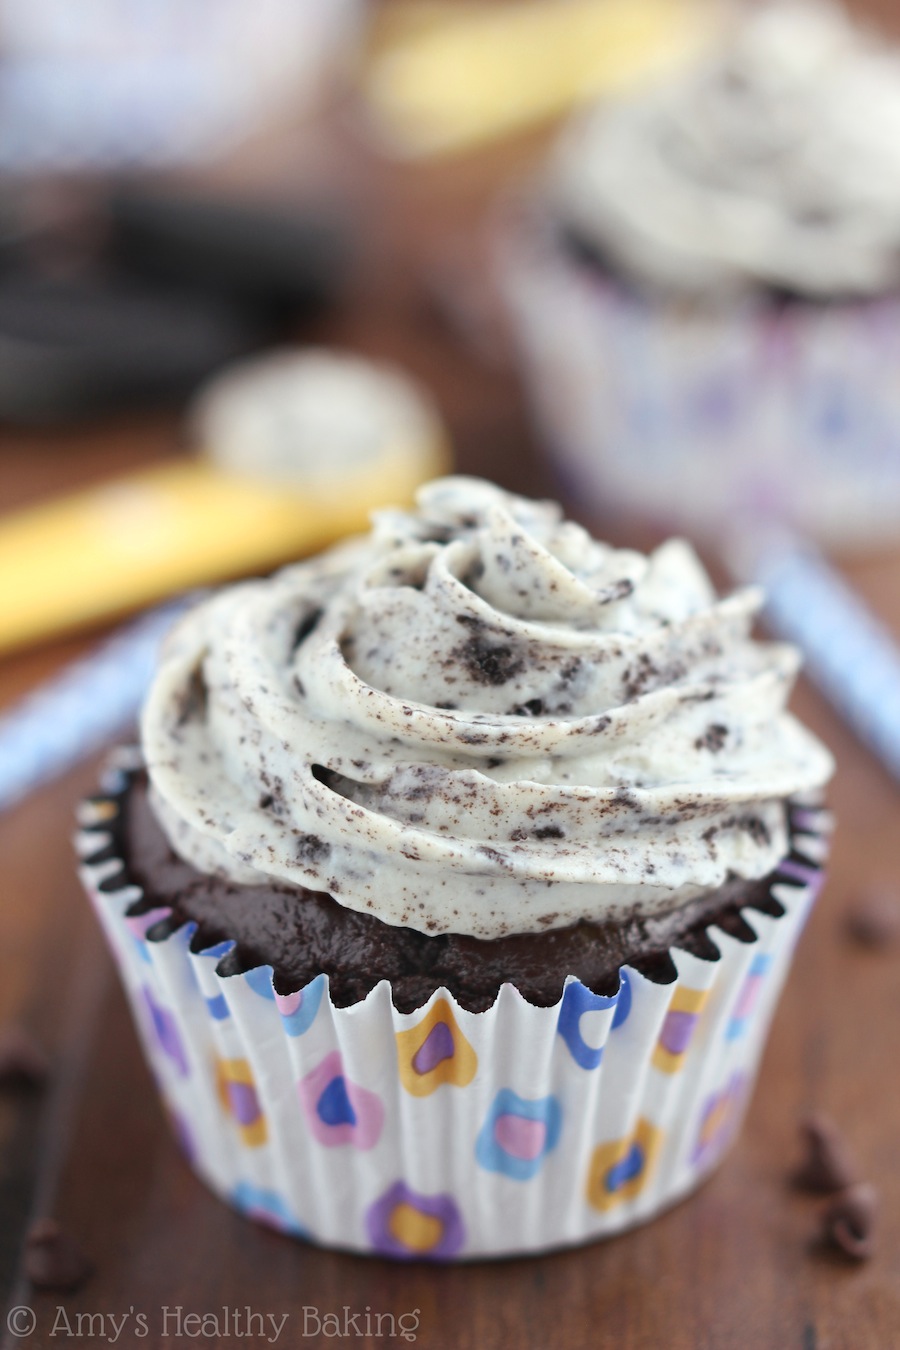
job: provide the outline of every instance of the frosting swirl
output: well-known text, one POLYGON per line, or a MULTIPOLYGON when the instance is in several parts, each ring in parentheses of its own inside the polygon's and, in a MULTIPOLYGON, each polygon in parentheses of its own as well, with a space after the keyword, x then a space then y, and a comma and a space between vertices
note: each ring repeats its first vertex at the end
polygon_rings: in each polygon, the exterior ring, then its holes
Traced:
POLYGON ((799 663, 795 651, 748 638, 760 594, 747 589, 719 601, 690 547, 673 540, 648 557, 599 544, 551 504, 527 501, 475 479, 448 478, 419 490, 417 511, 376 513, 372 534, 265 579, 226 589, 185 617, 171 636, 144 711, 142 732, 156 813, 177 852, 200 869, 250 883, 264 876, 328 892, 340 903, 428 933, 452 931, 488 937, 565 925, 581 919, 666 911, 733 876, 760 877, 772 869, 786 852, 785 797, 825 782, 832 766, 826 750, 783 709, 799 663))
POLYGON ((675 80, 589 113, 564 135, 551 171, 551 189, 561 213, 575 232, 639 281, 689 293, 729 290, 754 282, 813 297, 877 294, 900 283, 900 55, 873 41, 833 7, 797 1, 753 9, 717 53, 675 80))

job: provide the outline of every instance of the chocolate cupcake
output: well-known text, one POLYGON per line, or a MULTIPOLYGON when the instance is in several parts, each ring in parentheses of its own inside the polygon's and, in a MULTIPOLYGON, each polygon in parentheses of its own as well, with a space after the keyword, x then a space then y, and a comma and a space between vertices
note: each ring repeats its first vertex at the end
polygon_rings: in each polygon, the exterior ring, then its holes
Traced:
POLYGON ((794 1, 739 10, 718 48, 687 72, 582 114, 564 132, 528 202, 502 232, 502 269, 524 367, 547 443, 575 492, 605 508, 620 506, 696 532, 719 532, 724 521, 750 521, 776 512, 799 529, 844 546, 895 536, 900 496, 900 405, 895 377, 900 341, 900 55, 828 4, 794 1))
POLYGON ((693 1187, 733 1137, 798 929, 818 887, 829 822, 818 801, 831 759, 783 707, 798 666, 795 652, 749 639, 758 592, 717 599, 691 548, 674 540, 649 557, 600 545, 548 503, 532 503, 473 479, 437 480, 420 492, 416 512, 378 512, 372 534, 264 580, 227 589, 195 609, 173 631, 143 714, 141 750, 120 759, 102 793, 82 808, 84 876, 121 965, 139 1026, 179 1134, 200 1172, 218 1192, 257 1217, 330 1245, 439 1259, 539 1250, 599 1237, 647 1217, 693 1187))

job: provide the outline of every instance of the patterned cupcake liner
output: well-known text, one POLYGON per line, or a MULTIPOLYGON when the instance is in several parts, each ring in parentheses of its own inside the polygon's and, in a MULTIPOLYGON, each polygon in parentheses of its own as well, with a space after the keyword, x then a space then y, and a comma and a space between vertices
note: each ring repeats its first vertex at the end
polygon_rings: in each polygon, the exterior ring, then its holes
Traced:
POLYGON ((652 518, 662 526, 708 535, 726 522, 776 517, 834 546, 871 546, 873 538, 896 538, 900 505, 900 296, 825 305, 750 297, 719 308, 645 298, 596 265, 564 249, 540 211, 520 204, 504 214, 495 234, 498 272, 530 398, 546 445, 572 493, 607 512, 619 509, 652 518))
POLYGON ((773 1010, 800 930, 820 886, 830 824, 819 797, 791 803, 792 849, 770 890, 785 912, 778 918, 749 909, 741 913, 757 937, 741 941, 712 926, 708 931, 720 955, 707 960, 673 948, 676 982, 661 985, 625 966, 614 997, 596 995, 571 976, 557 1005, 535 1008, 508 984, 488 1011, 470 1014, 441 989, 413 1014, 397 1012, 386 980, 353 1007, 334 1007, 325 974, 290 996, 276 994, 270 965, 226 975, 219 968, 232 943, 193 952, 194 925, 153 930, 171 911, 130 914, 143 893, 128 880, 112 830, 136 763, 133 752, 121 752, 104 777, 101 794, 82 803, 78 838, 82 877, 118 963, 142 1041, 180 1144, 200 1176, 223 1198, 255 1219, 317 1243, 404 1259, 452 1260, 526 1253, 599 1239, 647 1219, 694 1188, 719 1161, 739 1127, 773 1010))

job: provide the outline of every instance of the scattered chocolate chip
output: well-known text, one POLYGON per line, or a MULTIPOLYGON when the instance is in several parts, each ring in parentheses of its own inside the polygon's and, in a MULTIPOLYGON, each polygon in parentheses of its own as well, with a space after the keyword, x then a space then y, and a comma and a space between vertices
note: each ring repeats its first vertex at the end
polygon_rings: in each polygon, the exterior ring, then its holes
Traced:
POLYGON ((859 1179, 859 1170, 849 1148, 836 1126, 828 1117, 818 1113, 806 1117, 800 1124, 805 1146, 805 1160, 795 1175, 796 1186, 806 1190, 825 1194, 842 1191, 854 1184, 859 1179))
POLYGON ((27 1278, 35 1288, 68 1291, 77 1290, 89 1277, 94 1267, 55 1219, 45 1218, 34 1222, 26 1235, 24 1261, 24 1269, 27 1278))
POLYGON ((837 1194, 823 1212, 823 1237, 828 1244, 850 1259, 857 1261, 869 1259, 874 1253, 874 1232, 877 1204, 875 1188, 870 1183, 858 1183, 837 1194))
POLYGON ((886 890, 875 890, 860 898, 846 914, 845 926, 848 937, 859 945, 875 950, 887 948, 900 942, 900 903, 896 894, 886 890))
POLYGON ((40 1087, 47 1078, 50 1066, 44 1051, 28 1033, 18 1026, 9 1026, 0 1031, 0 1090, 40 1087))

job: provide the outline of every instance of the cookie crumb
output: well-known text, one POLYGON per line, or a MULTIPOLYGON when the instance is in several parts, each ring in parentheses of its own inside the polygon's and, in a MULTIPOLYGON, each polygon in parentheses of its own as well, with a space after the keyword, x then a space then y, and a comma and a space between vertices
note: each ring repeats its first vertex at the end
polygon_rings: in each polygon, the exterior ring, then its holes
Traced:
POLYGON ((857 944, 872 950, 879 950, 897 945, 900 940, 900 902, 896 893, 884 888, 865 893, 848 911, 845 917, 845 929, 848 937, 857 944))
POLYGON ((827 1244, 853 1261, 865 1261, 874 1254, 874 1232, 877 1209, 877 1198, 875 1189, 870 1183, 858 1183, 838 1193, 823 1212, 823 1236, 827 1244))
POLYGON ((41 1087, 48 1077, 50 1066, 46 1055, 41 1047, 23 1028, 13 1025, 0 1029, 0 1090, 12 1090, 41 1087))
POLYGON ((26 1276, 34 1288, 64 1291, 73 1291, 86 1282, 93 1270, 92 1265, 72 1239, 66 1234, 57 1220, 50 1218, 44 1218, 33 1222, 27 1234, 25 1243, 24 1268, 26 1276))
POLYGON ((795 1174, 795 1184, 802 1189, 822 1194, 828 1194, 843 1191, 859 1180, 859 1170, 849 1148, 837 1127, 827 1116, 817 1113, 808 1116, 802 1121, 800 1127, 805 1146, 804 1162, 795 1174))

